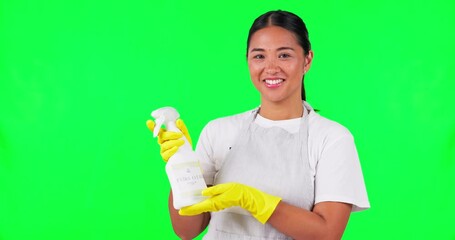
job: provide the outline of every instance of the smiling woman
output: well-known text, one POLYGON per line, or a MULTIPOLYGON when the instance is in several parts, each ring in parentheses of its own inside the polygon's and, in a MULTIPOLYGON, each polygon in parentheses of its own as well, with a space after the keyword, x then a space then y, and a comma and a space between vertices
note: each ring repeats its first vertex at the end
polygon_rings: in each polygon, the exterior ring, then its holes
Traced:
MULTIPOLYGON (((169 208, 174 231, 183 239, 192 239, 209 226, 205 239, 339 239, 343 234, 351 212, 366 209, 370 207, 356 149, 352 135, 346 128, 317 114, 306 101, 303 80, 305 73, 310 69, 313 57, 306 27, 303 21, 293 13, 282 11, 270 11, 257 18, 250 29, 247 44, 247 58, 251 81, 260 94, 260 107, 243 113, 213 120, 203 129, 196 148, 207 185, 213 186, 202 192, 208 199, 199 203, 177 210, 172 207, 172 191, 169 200, 169 208)), ((178 149, 181 135, 176 135, 170 132, 163 132, 160 141, 162 154, 167 156, 178 149)), ((148 124, 153 131, 153 122, 149 119, 148 124)), ((185 132, 186 127, 182 125, 181 130, 185 132)))
POLYGON ((306 55, 293 33, 281 27, 275 26, 269 26, 261 29, 254 33, 250 40, 250 49, 247 56, 250 75, 254 85, 261 94, 261 111, 268 112, 264 109, 273 108, 280 108, 284 105, 290 106, 293 105, 297 110, 294 115, 276 116, 272 116, 262 115, 272 120, 279 120, 291 118, 296 118, 302 116, 302 111, 301 104, 303 84, 303 76, 310 68, 313 55, 311 49, 306 55))
MULTIPOLYGON (((311 50, 311 44, 309 40, 309 36, 307 28, 305 24, 301 18, 294 14, 289 12, 279 11, 271 11, 262 15, 255 20, 249 31, 247 42, 247 57, 250 50, 251 39, 255 32, 264 28, 273 26, 280 27, 283 31, 284 29, 289 30, 284 34, 290 34, 293 36, 284 41, 288 41, 295 37, 295 41, 291 41, 288 43, 292 44, 296 42, 301 47, 305 54, 299 56, 304 56, 309 59, 307 59, 308 69, 305 69, 303 75, 307 72, 310 66, 313 57, 313 53, 311 50)), ((306 100, 305 90, 303 81, 304 77, 302 77, 302 90, 301 92, 302 96, 302 100, 306 100)))

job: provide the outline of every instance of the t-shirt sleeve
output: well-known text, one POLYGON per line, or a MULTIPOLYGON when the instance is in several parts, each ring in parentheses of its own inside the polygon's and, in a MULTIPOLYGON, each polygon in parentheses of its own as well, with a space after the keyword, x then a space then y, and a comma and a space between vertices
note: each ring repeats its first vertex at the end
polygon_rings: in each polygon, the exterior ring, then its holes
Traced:
POLYGON ((333 139, 328 139, 325 143, 316 167, 315 184, 315 204, 320 202, 331 201, 348 203, 353 204, 352 211, 358 211, 370 208, 363 176, 359 160, 358 155, 352 135, 347 130, 333 139))
POLYGON ((214 178, 216 171, 213 155, 214 154, 211 138, 210 122, 203 129, 200 135, 195 151, 199 158, 200 165, 202 170, 204 179, 207 185, 213 185, 214 181, 214 178))

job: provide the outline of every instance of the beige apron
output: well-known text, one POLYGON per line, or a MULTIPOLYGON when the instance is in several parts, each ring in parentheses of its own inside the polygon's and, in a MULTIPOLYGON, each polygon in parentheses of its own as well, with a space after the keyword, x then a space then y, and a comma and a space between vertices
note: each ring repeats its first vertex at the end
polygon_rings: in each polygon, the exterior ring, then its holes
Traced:
MULTIPOLYGON (((278 127, 264 128, 253 122, 258 112, 258 108, 250 116, 243 127, 236 144, 231 149, 215 177, 215 184, 230 182, 238 182, 258 189, 270 194, 281 197, 283 201, 292 205, 311 210, 314 204, 314 182, 311 180, 308 149, 308 112, 304 105, 304 113, 298 133, 292 134, 283 129, 278 127)), ((234 207, 218 212, 212 212, 208 231, 203 239, 207 240, 242 239, 292 239, 279 232, 268 223, 263 225, 246 211, 238 207, 234 207)))

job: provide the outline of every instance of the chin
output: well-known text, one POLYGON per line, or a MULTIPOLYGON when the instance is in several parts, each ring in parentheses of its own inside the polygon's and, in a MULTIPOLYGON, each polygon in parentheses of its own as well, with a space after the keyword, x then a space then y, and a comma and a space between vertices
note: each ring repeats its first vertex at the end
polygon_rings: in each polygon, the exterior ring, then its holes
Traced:
POLYGON ((263 102, 278 103, 283 102, 284 98, 277 96, 266 96, 262 95, 261 97, 261 101, 263 102))

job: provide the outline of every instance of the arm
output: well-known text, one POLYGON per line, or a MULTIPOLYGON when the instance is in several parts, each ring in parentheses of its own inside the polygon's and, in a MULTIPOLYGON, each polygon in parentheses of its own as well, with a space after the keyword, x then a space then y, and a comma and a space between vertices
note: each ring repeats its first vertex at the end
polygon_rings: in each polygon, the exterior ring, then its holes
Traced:
POLYGON ((351 204, 339 202, 321 202, 315 205, 312 212, 286 203, 278 197, 270 195, 252 187, 237 183, 222 183, 206 189, 202 193, 207 199, 199 203, 183 208, 179 211, 179 215, 194 216, 199 216, 201 213, 219 211, 234 206, 239 206, 250 212, 260 223, 269 223, 279 231, 295 239, 323 239, 325 240, 340 239, 347 224, 352 208, 351 204))
POLYGON ((188 239, 192 239, 199 235, 207 226, 210 220, 210 213, 203 213, 198 215, 192 216, 183 216, 179 215, 178 210, 174 209, 173 204, 173 200, 172 189, 169 196, 169 203, 168 203, 171 220, 174 231, 180 238, 184 240, 188 239))
POLYGON ((279 231, 295 239, 341 239, 349 218, 352 206, 353 205, 339 202, 323 202, 316 204, 312 211, 293 206, 282 201, 277 206, 275 210, 269 219, 268 222, 279 231))

